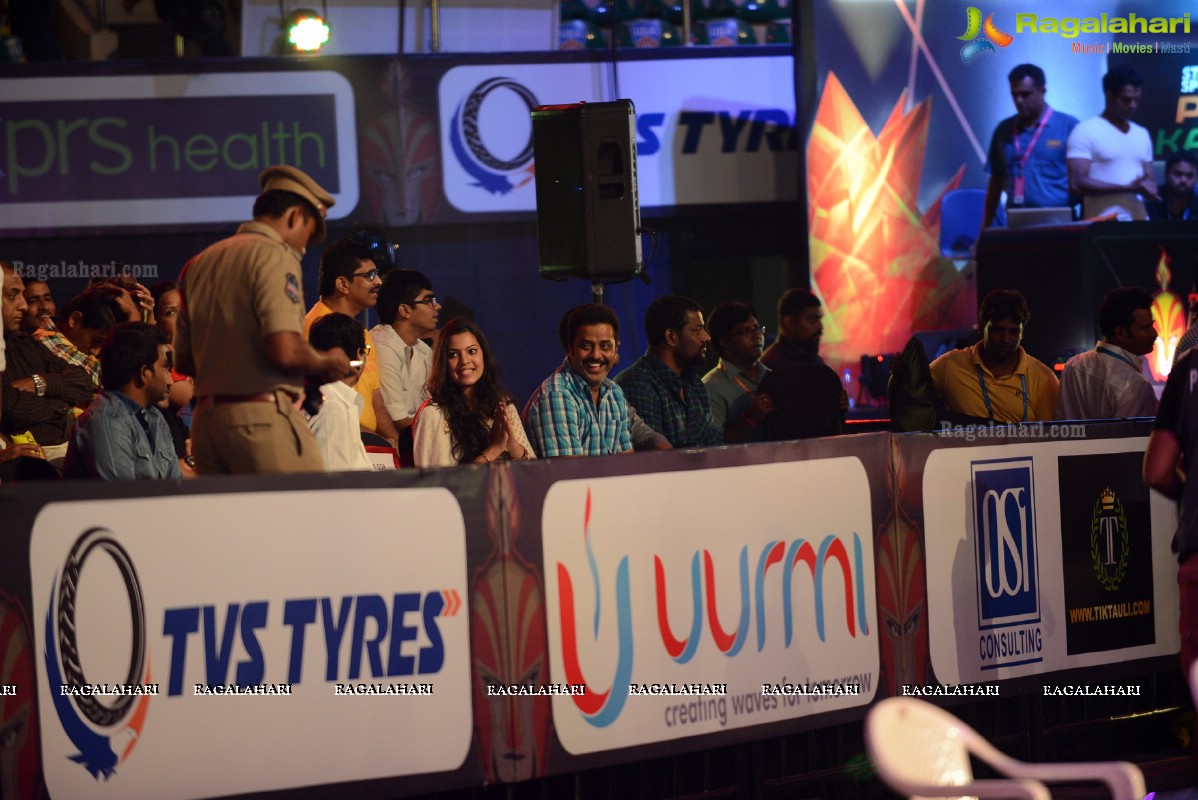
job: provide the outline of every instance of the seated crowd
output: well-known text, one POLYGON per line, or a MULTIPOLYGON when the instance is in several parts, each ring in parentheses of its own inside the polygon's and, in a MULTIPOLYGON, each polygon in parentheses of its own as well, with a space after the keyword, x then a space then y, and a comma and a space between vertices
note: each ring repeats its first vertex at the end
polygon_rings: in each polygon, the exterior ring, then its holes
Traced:
MULTIPOLYGON (((381 275, 367 246, 350 239, 333 242, 321 255, 318 301, 304 315, 298 270, 303 249, 324 237, 324 212, 334 200, 309 177, 289 166, 265 171, 253 221, 189 261, 179 280, 148 288, 130 279, 99 279, 59 310, 46 281, 26 280, 3 261, 0 423, 0 480, 55 477, 122 479, 193 477, 198 474, 374 469, 368 448, 399 463, 422 467, 707 446, 840 432, 849 401, 838 377, 818 356, 823 314, 819 298, 807 289, 789 289, 778 302, 778 336, 768 349, 756 309, 739 301, 720 304, 705 321, 702 306, 675 294, 654 299, 643 319, 647 350, 613 380, 619 360, 620 321, 612 309, 599 305, 574 306, 561 317, 558 330, 565 358, 522 405, 503 387, 498 358, 476 322, 454 318, 439 328, 441 306, 426 275, 398 268, 381 275), (356 318, 372 308, 381 322, 368 332, 356 318), (247 292, 220 291, 215 279, 244 283, 247 292), (719 358, 715 368, 700 376, 709 345, 719 358)), ((1154 415, 1157 401, 1142 365, 1156 338, 1148 292, 1125 288, 1110 292, 1099 311, 1102 340, 1066 363, 1061 377, 1024 351, 1020 341, 1031 314, 1019 291, 994 290, 980 304, 978 343, 922 362, 922 390, 951 419, 985 424, 1154 415)))
MULTIPOLYGON (((453 319, 437 330, 439 307, 427 277, 410 270, 395 269, 379 280, 365 247, 349 240, 332 244, 322 265, 322 285, 330 289, 308 313, 308 340, 318 350, 339 348, 351 362, 351 374, 320 386, 321 404, 308 420, 326 470, 374 470, 361 433, 376 434, 420 468, 511 459, 591 455, 762 441, 762 425, 777 407, 757 386, 770 371, 763 358, 764 330, 753 307, 736 301, 715 307, 706 326, 701 306, 686 297, 664 296, 649 305, 645 321, 647 352, 614 380, 609 375, 619 362, 620 321, 610 307, 579 305, 563 314, 559 332, 565 358, 522 408, 501 383, 499 365, 482 329, 471 320, 453 319), (354 315, 379 303, 380 325, 368 332, 354 315), (710 344, 719 360, 702 378, 697 372, 710 344), (369 286, 351 298, 353 273, 369 286)), ((26 284, 4 264, 5 367, 0 422, 0 478, 12 479, 17 459, 44 459, 70 478, 140 479, 194 477, 187 430, 195 384, 174 369, 171 345, 181 297, 174 283, 146 287, 116 282, 92 285, 58 312, 48 285, 35 280, 26 284)), ((1061 380, 1019 346, 1029 315, 1024 299, 1014 291, 992 293, 981 305, 978 344, 944 354, 929 366, 934 388, 958 419, 999 422, 1152 416, 1157 406, 1152 386, 1142 374, 1142 362, 1156 338, 1147 291, 1128 288, 1111 292, 1099 312, 1102 340, 1066 364, 1061 380)), ((783 371, 817 364, 821 314, 818 297, 798 288, 784 295, 774 362, 783 371), (803 316, 811 317, 805 337, 787 334, 803 316), (782 353, 807 359, 791 365, 776 358, 782 353)))

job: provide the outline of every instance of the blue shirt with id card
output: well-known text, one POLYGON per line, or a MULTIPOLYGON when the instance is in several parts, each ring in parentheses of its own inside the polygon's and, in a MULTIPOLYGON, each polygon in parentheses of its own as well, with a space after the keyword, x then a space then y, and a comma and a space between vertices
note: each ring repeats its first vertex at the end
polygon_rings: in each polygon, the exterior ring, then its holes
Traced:
POLYGON ((1017 115, 1004 120, 996 127, 992 137, 986 169, 988 174, 1003 176, 1008 207, 1044 208, 1069 206, 1073 204, 1068 188, 1068 172, 1066 160, 1066 146, 1069 135, 1079 121, 1075 118, 1046 106, 1038 121, 1026 128, 1019 127, 1017 115))

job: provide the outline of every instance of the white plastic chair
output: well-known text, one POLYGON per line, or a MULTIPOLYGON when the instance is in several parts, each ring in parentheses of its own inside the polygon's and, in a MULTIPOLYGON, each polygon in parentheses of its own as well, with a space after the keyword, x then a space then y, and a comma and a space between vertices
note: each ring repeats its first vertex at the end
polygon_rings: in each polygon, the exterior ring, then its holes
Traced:
POLYGON ((1115 800, 1141 800, 1146 794, 1142 773, 1135 765, 1125 762, 1101 762, 1037 764, 1019 761, 1003 754, 973 729, 945 710, 914 697, 893 697, 881 701, 872 708, 865 721, 865 740, 868 753, 880 777, 894 790, 914 800, 937 797, 1020 798, 1027 800, 1050 800, 1051 796, 1043 781, 1099 781, 1105 783, 1115 800), (971 754, 1008 778, 975 781, 970 766, 971 754))

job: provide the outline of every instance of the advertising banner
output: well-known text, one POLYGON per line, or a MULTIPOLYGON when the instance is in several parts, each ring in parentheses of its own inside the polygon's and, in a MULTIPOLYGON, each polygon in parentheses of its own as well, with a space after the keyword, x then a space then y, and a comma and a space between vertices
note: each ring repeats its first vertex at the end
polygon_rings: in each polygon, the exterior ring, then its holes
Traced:
POLYGON ((445 199, 462 212, 532 211, 536 209, 531 111, 539 106, 606 100, 603 86, 605 67, 597 63, 574 64, 502 64, 453 66, 441 79, 438 90, 445 199))
POLYGON ((394 226, 463 222, 480 213, 527 216, 536 211, 530 110, 538 105, 632 98, 638 111, 637 144, 641 206, 794 201, 799 186, 792 55, 774 50, 766 56, 718 52, 683 58, 660 57, 621 62, 543 57, 531 62, 503 55, 480 63, 479 57, 343 57, 293 63, 268 61, 203 66, 208 72, 98 75, 92 72, 42 77, 6 76, 0 117, 0 236, 50 229, 149 228, 231 224, 249 219, 260 170, 273 164, 291 164, 309 173, 335 197, 329 220, 394 226))
POLYGON ((1135 437, 934 449, 927 457, 922 476, 926 537, 928 574, 951 576, 951 580, 928 582, 932 668, 939 680, 951 683, 978 683, 1171 654, 1178 651, 1176 562, 1169 547, 1176 518, 1174 504, 1146 489, 1139 480, 1139 465, 1147 439, 1135 437))
POLYGON ((616 66, 621 95, 632 99, 637 110, 638 143, 637 162, 642 207, 795 201, 804 182, 799 172, 798 143, 792 56, 788 55, 719 59, 623 62, 616 66))
POLYGON ((78 500, 63 501, 54 489, 0 487, 0 515, 7 525, 0 564, 0 785, 59 798, 310 796, 312 791, 373 799, 532 779, 857 724, 877 698, 897 695, 1003 697, 1028 691, 1029 675, 1071 681, 1085 668, 1117 665, 1125 676, 1174 671, 1178 647, 1176 565, 1169 544, 1177 512, 1137 482, 1145 423, 1058 426, 1073 434, 1018 442, 1036 426, 962 430, 963 436, 866 434, 795 442, 439 470, 273 478, 257 476, 157 486, 78 484, 78 500))
POLYGON ((331 70, 180 75, 88 76, 9 79, 0 106, 0 230, 81 226, 219 223, 248 220, 258 190, 256 175, 268 165, 286 163, 304 169, 332 194, 337 204, 328 213, 333 221, 353 211, 359 196, 354 94, 347 79, 331 70))
POLYGON ((461 212, 533 212, 536 208, 530 110, 537 106, 631 98, 637 114, 637 174, 641 207, 795 200, 799 184, 792 58, 789 54, 748 57, 639 60, 617 63, 459 65, 448 70, 438 88, 445 197, 461 212))
MULTIPOLYGON (((1069 655, 1153 644, 1155 640, 1155 614, 1153 606, 1153 543, 1149 489, 1139 477, 1142 452, 1132 452, 1060 457, 1058 461, 1063 578, 1066 609, 1067 651, 1069 655)), ((1160 580, 1168 584, 1172 576, 1167 572, 1160 580)))
POLYGON ((37 694, 46 782, 54 798, 199 798, 459 769, 465 763, 472 737, 465 529, 461 507, 447 488, 411 488, 290 493, 282 504, 278 494, 246 493, 212 496, 53 503, 42 509, 33 526, 30 555, 37 662, 37 694), (340 526, 332 537, 330 509, 368 508, 374 519, 404 520, 399 526, 340 526), (270 504, 270 526, 246 525, 270 504), (162 535, 169 519, 173 536, 162 535))
POLYGON ((542 516, 551 673, 557 682, 587 686, 584 694, 553 697, 553 716, 559 738, 567 752, 581 754, 664 741, 867 705, 874 696, 879 669, 870 486, 860 459, 845 458, 557 482, 549 489, 542 516), (684 499, 719 497, 736 501, 685 505, 684 499), (794 488, 780 497, 781 484, 794 488), (835 493, 835 504, 820 502, 835 493))

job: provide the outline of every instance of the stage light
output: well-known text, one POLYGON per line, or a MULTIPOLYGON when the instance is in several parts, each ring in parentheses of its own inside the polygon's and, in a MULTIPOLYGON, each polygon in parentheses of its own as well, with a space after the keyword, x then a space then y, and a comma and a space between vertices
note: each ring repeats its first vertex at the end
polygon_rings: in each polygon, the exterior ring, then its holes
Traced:
POLYGON ((314 53, 330 40, 330 29, 327 23, 327 3, 322 3, 322 13, 307 8, 295 10, 285 15, 282 28, 287 51, 298 53, 314 53))

